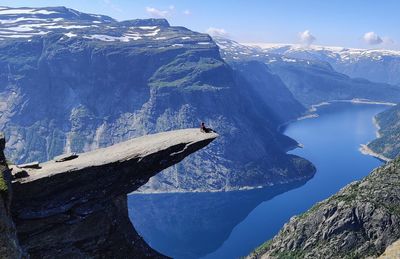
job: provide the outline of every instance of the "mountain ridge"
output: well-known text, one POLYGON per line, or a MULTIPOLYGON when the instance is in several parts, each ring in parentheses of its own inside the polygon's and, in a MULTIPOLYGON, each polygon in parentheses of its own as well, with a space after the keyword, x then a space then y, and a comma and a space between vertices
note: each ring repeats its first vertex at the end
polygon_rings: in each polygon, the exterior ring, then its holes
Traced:
POLYGON ((343 73, 338 72, 334 63, 324 59, 297 55, 287 55, 283 52, 242 45, 232 40, 219 37, 213 37, 220 49, 221 56, 229 63, 233 63, 253 61, 257 61, 265 64, 274 74, 278 75, 283 82, 297 100, 303 105, 310 108, 313 105, 323 102, 327 102, 337 100, 368 99, 373 101, 388 102, 399 102, 399 87, 385 83, 375 83, 363 78, 353 78, 343 73))
MULTIPOLYGON (((315 171, 311 165, 300 158, 284 154, 288 148, 297 145, 295 141, 278 132, 277 128, 284 118, 295 118, 305 110, 301 106, 278 116, 272 108, 280 106, 280 100, 264 99, 251 88, 248 81, 221 58, 218 47, 209 35, 192 31, 183 27, 171 26, 164 20, 140 20, 121 22, 101 22, 99 17, 89 16, 81 23, 49 8, 45 14, 34 8, 11 16, 0 9, 0 21, 10 21, 0 32, 0 39, 8 31, 12 37, 4 37, 0 42, 0 129, 6 132, 8 146, 7 155, 15 162, 45 161, 65 152, 82 152, 111 145, 133 137, 156 132, 183 128, 198 127, 202 121, 219 132, 222 136, 207 150, 198 153, 151 179, 148 185, 143 187, 143 191, 219 191, 239 189, 244 186, 256 187, 309 179, 315 171)), ((276 87, 284 92, 284 86, 276 80, 276 87)))
POLYGON ((292 44, 246 44, 249 46, 257 46, 262 52, 283 55, 287 57, 327 62, 331 64, 335 70, 354 78, 365 78, 374 82, 387 83, 399 86, 400 84, 400 78, 396 73, 400 68, 400 50, 374 49, 362 49, 338 47, 319 46, 313 45, 309 46, 292 44))

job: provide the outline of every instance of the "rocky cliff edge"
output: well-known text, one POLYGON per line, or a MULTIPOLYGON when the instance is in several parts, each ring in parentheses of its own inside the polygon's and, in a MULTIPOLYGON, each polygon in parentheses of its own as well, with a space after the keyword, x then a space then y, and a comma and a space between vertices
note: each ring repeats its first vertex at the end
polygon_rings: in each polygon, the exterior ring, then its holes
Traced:
POLYGON ((147 182, 149 178, 166 168, 179 162, 190 154, 206 146, 219 135, 212 133, 202 133, 197 129, 185 129, 144 136, 94 151, 72 156, 63 162, 49 161, 42 164, 34 164, 28 165, 24 168, 13 166, 12 170, 15 178, 12 185, 14 195, 11 208, 13 219, 16 225, 19 241, 23 249, 27 251, 31 258, 126 258, 130 256, 159 258, 163 256, 149 247, 135 231, 129 219, 126 199, 128 194, 147 182))

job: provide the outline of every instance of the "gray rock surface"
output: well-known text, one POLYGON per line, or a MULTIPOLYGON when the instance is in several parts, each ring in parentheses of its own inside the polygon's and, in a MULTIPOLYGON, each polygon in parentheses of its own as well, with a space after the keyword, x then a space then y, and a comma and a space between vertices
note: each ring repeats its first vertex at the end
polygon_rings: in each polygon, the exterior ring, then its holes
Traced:
POLYGON ((49 161, 41 164, 41 169, 26 169, 28 176, 13 180, 14 197, 12 205, 12 215, 17 227, 18 236, 22 247, 34 258, 160 258, 164 257, 149 247, 135 231, 128 216, 127 203, 127 194, 135 190, 147 182, 149 178, 212 142, 218 135, 214 133, 202 133, 197 129, 186 129, 145 136, 127 141, 108 147, 81 154, 76 159, 63 162, 49 161))
POLYGON ((369 256, 378 256, 383 253, 388 246, 400 238, 400 157, 375 170, 371 174, 362 180, 351 184, 345 187, 337 194, 319 203, 303 214, 292 218, 273 239, 260 246, 249 258, 360 258, 365 258, 369 256))
POLYGON ((13 259, 22 258, 24 254, 19 244, 14 223, 11 217, 11 212, 10 208, 12 200, 11 175, 10 171, 7 164, 4 154, 5 143, 5 139, 4 135, 0 132, 0 258, 9 259, 13 259))

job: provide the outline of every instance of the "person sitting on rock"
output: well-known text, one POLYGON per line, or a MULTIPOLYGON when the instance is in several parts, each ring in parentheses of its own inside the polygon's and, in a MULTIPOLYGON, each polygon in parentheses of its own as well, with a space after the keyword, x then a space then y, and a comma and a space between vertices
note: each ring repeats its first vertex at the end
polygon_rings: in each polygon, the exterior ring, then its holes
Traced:
POLYGON ((204 122, 201 123, 200 131, 204 133, 210 133, 215 132, 213 129, 209 128, 206 127, 204 122))

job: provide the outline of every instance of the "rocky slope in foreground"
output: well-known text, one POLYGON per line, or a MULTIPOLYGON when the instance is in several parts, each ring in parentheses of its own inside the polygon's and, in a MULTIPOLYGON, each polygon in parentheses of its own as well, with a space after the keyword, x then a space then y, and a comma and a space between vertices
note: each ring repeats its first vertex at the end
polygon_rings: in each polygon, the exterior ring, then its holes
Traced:
POLYGON ((326 200, 319 203, 302 215, 293 217, 273 239, 260 246, 249 258, 365 258, 369 256, 377 256, 383 253, 388 246, 400 238, 400 157, 375 170, 371 174, 362 180, 351 184, 343 188, 340 192, 326 200))
MULTIPOLYGON (((155 251, 147 245, 134 229, 128 215, 127 200, 127 194, 137 189, 162 170, 179 162, 187 156, 206 146, 215 139, 218 135, 214 133, 202 133, 197 129, 189 129, 167 132, 145 136, 127 141, 105 148, 81 154, 76 158, 62 162, 52 161, 45 162, 34 168, 20 168, 16 166, 11 166, 13 174, 16 178, 13 182, 12 187, 14 195, 11 204, 12 218, 16 225, 18 238, 22 248, 33 258, 163 258, 164 256, 155 251)), ((8 238, 16 244, 15 234, 12 228, 12 220, 0 214, 0 225, 9 224, 8 231, 0 232, 0 242, 8 238)), ((18 258, 15 251, 1 247, 0 252, 0 258, 18 258)))
POLYGON ((385 157, 389 159, 393 159, 400 154, 400 106, 398 105, 379 114, 375 118, 375 122, 379 127, 378 134, 378 138, 369 143, 368 146, 372 151, 385 157))

